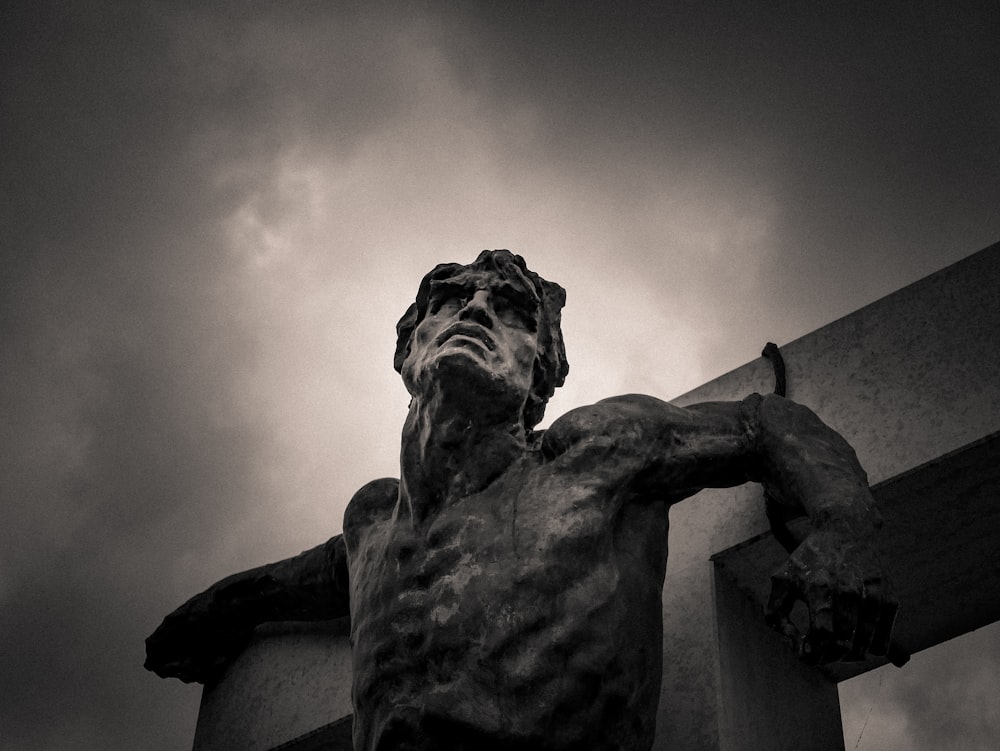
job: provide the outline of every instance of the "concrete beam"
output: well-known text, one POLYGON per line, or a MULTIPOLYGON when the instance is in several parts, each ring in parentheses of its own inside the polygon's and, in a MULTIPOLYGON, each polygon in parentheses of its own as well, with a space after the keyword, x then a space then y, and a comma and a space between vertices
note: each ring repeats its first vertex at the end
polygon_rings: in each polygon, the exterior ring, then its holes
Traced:
MULTIPOLYGON (((942 476, 953 477, 982 469, 962 468, 958 454, 1000 430, 1000 312, 995 293, 1000 287, 1000 247, 999 243, 782 347, 788 375, 788 396, 812 408, 854 446, 873 483, 883 483, 940 459, 942 476)), ((731 642, 734 607, 720 596, 711 556, 765 534, 768 529, 759 487, 748 486, 704 492, 672 508, 670 550, 664 593, 664 673, 655 750, 684 748, 693 751, 744 751, 755 730, 731 725, 747 713, 737 706, 760 696, 750 684, 739 689, 727 684, 741 648, 731 642)), ((828 748, 819 745, 783 746, 780 734, 786 724, 802 722, 803 707, 839 718, 835 734, 840 742, 839 711, 835 693, 821 687, 808 688, 771 654, 763 631, 756 651, 757 685, 797 685, 797 712, 760 709, 777 735, 761 741, 760 748, 828 748)), ((704 401, 730 400, 773 389, 771 364, 760 358, 673 401, 681 406, 704 401)), ((911 540, 911 547, 925 550, 924 566, 933 568, 942 562, 934 555, 949 555, 971 541, 959 534, 970 529, 961 525, 903 529, 904 511, 887 518, 886 537, 911 540)), ((760 556, 753 571, 740 577, 756 577, 755 597, 760 601, 762 584, 782 558, 782 550, 772 542, 762 542, 752 553, 760 556)), ((901 623, 913 623, 938 607, 933 596, 922 598, 906 590, 901 623)), ((1000 538, 983 526, 985 538, 968 550, 983 565, 994 559, 1000 538)), ((930 509, 941 503, 941 487, 911 488, 928 495, 919 501, 930 509)), ((904 629, 899 639, 912 650, 923 648, 924 641, 904 629)), ((988 582, 982 592, 997 599, 988 582)), ((905 509, 912 499, 889 505, 905 509)), ((936 520, 949 514, 938 506, 936 520)))

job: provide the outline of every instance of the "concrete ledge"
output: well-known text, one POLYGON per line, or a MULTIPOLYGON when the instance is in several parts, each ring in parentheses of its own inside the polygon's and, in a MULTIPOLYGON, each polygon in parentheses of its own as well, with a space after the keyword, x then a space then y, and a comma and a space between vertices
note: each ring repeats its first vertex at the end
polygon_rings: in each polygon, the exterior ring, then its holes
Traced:
POLYGON ((270 751, 353 751, 352 735, 353 727, 353 716, 350 715, 275 747, 270 751))
POLYGON ((192 751, 271 751, 277 747, 301 751, 338 748, 330 743, 332 738, 343 737, 343 724, 334 724, 350 715, 351 659, 348 639, 349 624, 347 618, 324 622, 269 623, 257 628, 251 643, 218 682, 204 689, 192 751), (327 745, 286 745, 292 742, 307 743, 316 730, 325 730, 325 735, 311 739, 327 745))

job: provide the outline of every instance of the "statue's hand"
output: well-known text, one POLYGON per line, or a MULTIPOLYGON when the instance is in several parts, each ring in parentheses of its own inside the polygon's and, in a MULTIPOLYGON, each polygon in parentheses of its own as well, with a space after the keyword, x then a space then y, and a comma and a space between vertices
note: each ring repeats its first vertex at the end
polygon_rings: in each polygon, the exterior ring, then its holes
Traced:
POLYGON ((793 640, 801 659, 810 664, 863 660, 867 654, 881 656, 887 653, 898 604, 891 595, 890 587, 878 559, 871 535, 857 535, 838 530, 817 529, 810 534, 771 578, 772 588, 767 610, 767 620, 770 625, 793 640), (808 611, 808 626, 793 621, 793 607, 801 600, 808 611))
POLYGON ((220 602, 218 589, 212 588, 195 596, 167 616, 153 634, 146 639, 146 668, 164 678, 175 677, 187 683, 194 682, 205 683, 217 677, 225 667, 247 645, 254 624, 241 621, 237 613, 220 602))

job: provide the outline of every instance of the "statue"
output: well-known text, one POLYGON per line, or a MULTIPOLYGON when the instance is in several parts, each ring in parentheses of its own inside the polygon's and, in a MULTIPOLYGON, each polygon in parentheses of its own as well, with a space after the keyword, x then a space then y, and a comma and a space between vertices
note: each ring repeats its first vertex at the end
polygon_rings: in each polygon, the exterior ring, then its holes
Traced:
POLYGON ((896 609, 874 545, 880 517, 853 449, 809 410, 775 394, 680 408, 648 396, 618 396, 569 412, 544 431, 535 430, 547 401, 568 371, 559 323, 565 290, 529 271, 520 255, 485 250, 472 265, 440 264, 422 280, 415 302, 399 322, 395 364, 412 398, 402 435, 400 479, 374 480, 355 494, 345 513, 343 534, 295 557, 228 577, 178 608, 147 641, 147 668, 186 681, 211 681, 245 645, 255 625, 271 620, 327 619, 350 614, 353 651, 354 744, 356 749, 533 749, 649 749, 653 741, 662 665, 661 592, 665 576, 669 506, 704 489, 759 481, 775 502, 808 513, 812 529, 774 578, 767 620, 794 641, 801 657, 814 664, 886 653, 896 609), (808 632, 800 635, 789 616, 800 599, 811 613, 808 632))

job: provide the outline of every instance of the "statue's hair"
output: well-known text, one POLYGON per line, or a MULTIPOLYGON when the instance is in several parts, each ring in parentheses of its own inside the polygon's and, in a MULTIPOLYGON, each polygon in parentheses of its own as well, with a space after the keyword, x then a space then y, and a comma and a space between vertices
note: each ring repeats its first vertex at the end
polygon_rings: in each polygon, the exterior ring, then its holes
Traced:
POLYGON ((397 324, 397 343, 394 361, 394 368, 401 373, 403 364, 410 351, 412 334, 427 312, 431 283, 454 277, 467 270, 483 270, 492 272, 533 292, 539 301, 538 346, 534 367, 532 389, 524 410, 524 425, 529 431, 542 419, 546 404, 556 388, 564 384, 568 368, 561 328, 561 310, 565 303, 565 290, 557 284, 546 280, 528 269, 522 257, 507 250, 484 250, 471 265, 452 263, 438 265, 421 280, 416 299, 397 324))

